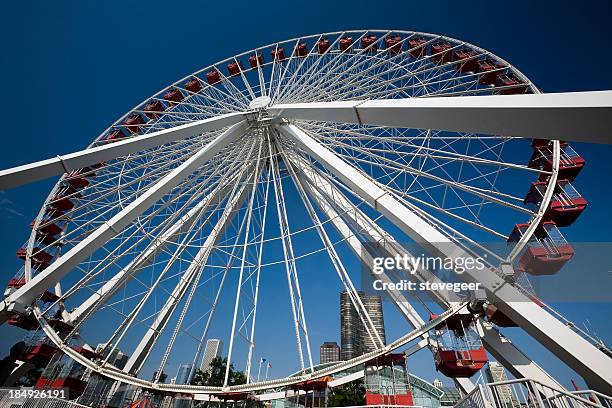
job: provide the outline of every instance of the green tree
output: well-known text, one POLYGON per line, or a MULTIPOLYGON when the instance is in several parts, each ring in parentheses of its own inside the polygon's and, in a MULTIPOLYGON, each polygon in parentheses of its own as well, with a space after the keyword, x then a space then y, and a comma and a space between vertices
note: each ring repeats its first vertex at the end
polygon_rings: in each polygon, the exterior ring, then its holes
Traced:
POLYGON ((331 388, 328 397, 327 407, 356 406, 361 406, 365 404, 365 388, 363 380, 358 380, 337 387, 331 388))
MULTIPOLYGON (((197 370, 191 383, 192 385, 211 386, 223 386, 227 364, 227 359, 225 358, 216 357, 211 362, 208 370, 206 371, 197 370)), ((235 370, 233 364, 230 362, 229 370, 228 385, 237 385, 246 383, 246 377, 243 372, 235 370)))

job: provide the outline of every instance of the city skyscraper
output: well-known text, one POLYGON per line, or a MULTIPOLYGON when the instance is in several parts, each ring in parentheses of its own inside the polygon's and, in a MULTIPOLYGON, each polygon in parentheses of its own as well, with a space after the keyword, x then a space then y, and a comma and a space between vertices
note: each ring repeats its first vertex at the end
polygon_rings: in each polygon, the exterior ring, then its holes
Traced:
POLYGON ((202 363, 200 367, 201 371, 205 372, 209 370, 210 364, 214 358, 220 356, 223 348, 223 342, 219 339, 208 339, 206 345, 202 363))
MULTIPOLYGON (((493 382, 506 381, 508 380, 506 372, 504 367, 499 363, 494 361, 490 361, 486 370, 485 369, 486 376, 489 382, 493 382)), ((517 401, 517 400, 510 385, 501 385, 496 387, 497 391, 496 396, 499 399, 502 406, 506 406, 510 404, 514 405, 517 401)))
POLYGON ((320 347, 320 364, 335 362, 340 361, 340 348, 336 342, 324 342, 320 347))
POLYGON ((191 371, 192 365, 193 364, 183 364, 179 366, 179 368, 177 374, 175 378, 175 383, 178 384, 188 384, 190 380, 189 376, 191 371))
MULTIPOLYGON (((344 291, 340 295, 340 321, 341 343, 341 360, 347 360, 356 357, 373 350, 377 348, 370 337, 350 297, 348 292, 344 291)), ((386 343, 386 339, 381 297, 377 295, 367 295, 363 292, 359 291, 357 293, 370 317, 375 329, 382 341, 386 343)))

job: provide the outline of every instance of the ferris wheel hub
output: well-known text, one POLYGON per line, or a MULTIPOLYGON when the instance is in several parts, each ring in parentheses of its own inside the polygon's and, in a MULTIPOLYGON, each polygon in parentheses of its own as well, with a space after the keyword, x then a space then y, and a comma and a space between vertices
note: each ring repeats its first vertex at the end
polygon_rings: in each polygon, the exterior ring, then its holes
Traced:
POLYGON ((268 107, 272 99, 268 96, 261 96, 252 100, 249 104, 249 109, 252 110, 260 110, 264 109, 268 107))

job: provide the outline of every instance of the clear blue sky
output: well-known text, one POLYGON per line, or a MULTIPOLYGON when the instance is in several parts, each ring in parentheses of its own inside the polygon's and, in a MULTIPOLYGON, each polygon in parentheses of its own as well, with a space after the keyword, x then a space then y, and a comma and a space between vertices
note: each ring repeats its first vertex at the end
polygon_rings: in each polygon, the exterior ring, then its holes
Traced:
MULTIPOLYGON (((2 81, 0 104, 2 153, 0 167, 4 168, 80 149, 128 109, 171 82, 201 67, 239 52, 272 42, 305 34, 356 28, 406 29, 444 34, 471 42, 491 51, 515 65, 545 92, 612 89, 612 56, 610 52, 612 3, 608 1, 579 2, 559 1, 512 1, 499 6, 489 1, 454 2, 370 1, 333 2, 328 1, 251 2, 154 1, 121 1, 7 2, 0 17, 0 33, 3 39, 0 69, 2 81)), ((575 145, 588 162, 576 185, 591 203, 588 210, 574 226, 564 232, 568 239, 575 241, 611 241, 609 209, 612 196, 609 178, 612 146, 575 145)), ((50 180, 0 193, 0 279, 7 281, 19 267, 14 252, 29 235, 28 225, 53 184, 50 180)), ((601 337, 612 341, 612 331, 609 326, 610 304, 559 304, 560 311, 578 322, 589 319, 601 337)), ((516 340, 545 367, 557 372, 566 385, 573 375, 551 356, 524 336, 519 335, 516 340)), ((436 376, 429 355, 418 355, 411 364, 415 372, 430 380, 436 376)), ((3 325, 0 330, 3 351, 24 333, 3 325)), ((324 324, 316 335, 315 346, 328 337, 324 324)), ((274 361, 275 369, 283 371, 283 361, 274 361)), ((391 323, 390 331, 397 334, 402 331, 391 323)))

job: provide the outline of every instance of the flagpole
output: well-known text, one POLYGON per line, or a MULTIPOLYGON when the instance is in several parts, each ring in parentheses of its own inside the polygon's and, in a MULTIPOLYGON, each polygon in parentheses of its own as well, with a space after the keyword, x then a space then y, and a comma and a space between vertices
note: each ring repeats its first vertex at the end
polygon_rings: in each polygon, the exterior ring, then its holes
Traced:
POLYGON ((263 361, 263 358, 260 358, 260 361, 258 371, 257 381, 259 382, 260 378, 261 365, 263 361))
POLYGON ((269 362, 266 367, 266 368, 265 380, 267 380, 268 376, 268 371, 270 367, 270 366, 269 362))

